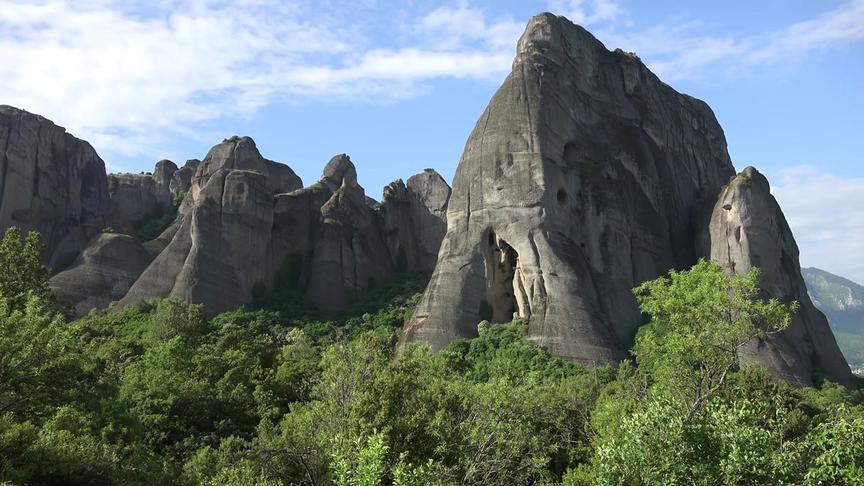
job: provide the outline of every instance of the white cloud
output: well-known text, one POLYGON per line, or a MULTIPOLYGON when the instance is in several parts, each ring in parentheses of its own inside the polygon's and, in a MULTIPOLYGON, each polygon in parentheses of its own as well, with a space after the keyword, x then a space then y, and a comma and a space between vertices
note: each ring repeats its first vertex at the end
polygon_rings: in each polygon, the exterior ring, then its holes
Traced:
POLYGON ((780 203, 801 251, 802 265, 818 267, 864 284, 864 177, 842 177, 812 166, 798 166, 782 170, 772 176, 772 192, 780 203))
POLYGON ((598 24, 605 23, 615 23, 625 17, 625 11, 617 1, 613 0, 551 0, 549 3, 550 10, 560 15, 564 15, 574 23, 588 27, 598 24))
MULTIPOLYGON (((305 9, 304 3, 273 0, 123 2, 116 0, 0 1, 0 102, 15 105, 51 118, 92 143, 103 154, 151 154, 197 122, 235 116, 247 116, 273 101, 315 97, 354 97, 372 101, 385 101, 416 95, 424 90, 429 80, 446 77, 497 81, 509 68, 519 26, 511 20, 489 21, 482 11, 463 6, 436 9, 419 20, 414 35, 404 47, 373 45, 359 27, 337 18, 323 19, 305 9)), ((332 5, 334 13, 369 5, 342 0, 332 5)))
POLYGON ((816 18, 792 24, 783 29, 751 35, 739 35, 713 36, 704 34, 705 26, 703 22, 691 19, 673 19, 662 24, 642 29, 622 29, 615 25, 601 24, 596 32, 599 38, 610 47, 617 47, 638 53, 656 74, 666 81, 700 78, 711 79, 719 74, 735 76, 759 68, 788 62, 815 50, 847 45, 864 39, 864 0, 852 0, 840 7, 824 13, 816 18))
MULTIPOLYGON (((259 108, 275 102, 346 97, 372 102, 386 102, 423 94, 437 78, 455 78, 497 83, 510 68, 516 42, 525 21, 491 13, 466 0, 423 10, 422 1, 407 2, 396 8, 374 0, 160 0, 133 2, 118 0, 0 0, 0 101, 48 116, 94 144, 103 156, 168 153, 171 139, 196 136, 195 123, 229 117, 250 116, 259 108)), ((854 1, 814 19, 761 35, 705 37, 702 23, 691 19, 673 19, 662 25, 636 28, 621 3, 615 0, 535 0, 593 29, 608 46, 637 51, 664 80, 738 72, 815 50, 864 39, 864 0, 854 1)))

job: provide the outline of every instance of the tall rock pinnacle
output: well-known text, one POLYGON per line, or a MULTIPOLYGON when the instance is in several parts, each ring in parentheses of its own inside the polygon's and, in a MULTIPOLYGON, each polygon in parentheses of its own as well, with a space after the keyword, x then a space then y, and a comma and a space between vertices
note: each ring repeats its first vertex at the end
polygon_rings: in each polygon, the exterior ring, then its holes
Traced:
MULTIPOLYGON (((636 56, 617 50, 611 53, 587 31, 564 18, 545 13, 532 18, 518 44, 512 72, 497 91, 469 137, 457 170, 447 212, 447 230, 430 283, 402 339, 426 343, 435 351, 454 339, 476 337, 478 321, 508 322, 514 315, 529 318, 528 338, 555 355, 586 364, 615 362, 625 356, 642 318, 631 289, 674 268, 688 268, 703 254, 698 232, 706 210, 735 173, 726 149, 725 137, 711 109, 703 102, 679 93, 660 81, 636 56)), ((809 382, 808 370, 797 368, 791 372, 809 382)))

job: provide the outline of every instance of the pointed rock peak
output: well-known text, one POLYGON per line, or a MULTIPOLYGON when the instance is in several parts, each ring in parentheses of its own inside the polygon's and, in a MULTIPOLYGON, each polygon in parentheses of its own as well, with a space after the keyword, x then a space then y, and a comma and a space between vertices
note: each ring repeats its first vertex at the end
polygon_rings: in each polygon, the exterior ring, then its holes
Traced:
POLYGON ((430 185, 441 186, 446 186, 449 190, 449 185, 439 173, 433 169, 427 168, 422 172, 414 175, 408 179, 407 186, 410 189, 420 186, 430 185))
POLYGON ((158 182, 163 181, 167 183, 178 169, 177 165, 173 162, 167 159, 163 159, 156 163, 154 171, 154 179, 158 182))
POLYGON ((357 187, 357 176, 355 167, 347 154, 340 154, 333 157, 324 168, 321 179, 329 187, 334 190, 342 186, 357 187))
POLYGON ((156 163, 154 173, 161 170, 174 171, 178 169, 177 165, 173 161, 166 159, 162 159, 156 163))
POLYGON ((514 65, 533 59, 535 61, 545 58, 557 63, 563 62, 567 58, 583 57, 576 54, 588 47, 593 50, 600 48, 606 49, 602 43, 589 32, 580 26, 573 23, 565 17, 545 12, 533 17, 529 22, 517 45, 517 53, 514 65))
POLYGON ((407 199, 407 187, 401 178, 390 183, 384 187, 382 201, 402 200, 407 199))
POLYGON ((756 182, 767 187, 769 183, 766 177, 755 168, 751 166, 748 166, 741 172, 736 176, 736 179, 741 180, 755 181, 756 182))
POLYGON ((184 164, 182 168, 185 169, 187 168, 193 171, 197 169, 198 165, 202 162, 198 159, 188 159, 184 164))

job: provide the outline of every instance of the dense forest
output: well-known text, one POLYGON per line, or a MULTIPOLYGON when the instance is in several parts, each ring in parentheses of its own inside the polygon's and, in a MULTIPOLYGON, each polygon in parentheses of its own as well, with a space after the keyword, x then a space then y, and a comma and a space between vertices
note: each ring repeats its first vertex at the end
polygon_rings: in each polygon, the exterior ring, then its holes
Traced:
POLYGON ((386 285, 382 284, 340 316, 320 316, 290 285, 295 268, 283 268, 274 290, 260 292, 253 306, 208 317, 201 307, 171 300, 147 301, 131 307, 98 311, 73 321, 52 302, 37 234, 23 236, 13 227, 0 244, 0 484, 360 485, 491 484, 637 485, 644 484, 805 484, 858 485, 864 483, 864 414, 862 393, 826 381, 817 389, 796 389, 738 361, 739 346, 785 327, 797 306, 758 299, 758 270, 744 277, 728 276, 719 266, 704 261, 633 289, 646 318, 627 360, 616 367, 587 368, 555 358, 525 339, 526 323, 518 320, 505 324, 478 323, 478 338, 454 342, 435 355, 418 346, 399 346, 398 337, 426 282, 422 275, 405 275, 386 285))

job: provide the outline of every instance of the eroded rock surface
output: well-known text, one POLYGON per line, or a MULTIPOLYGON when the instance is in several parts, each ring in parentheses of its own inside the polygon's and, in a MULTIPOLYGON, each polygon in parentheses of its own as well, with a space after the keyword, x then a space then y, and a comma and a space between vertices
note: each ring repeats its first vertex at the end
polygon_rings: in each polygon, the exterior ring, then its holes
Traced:
POLYGON ((755 266, 761 270, 761 287, 765 298, 777 298, 786 303, 797 301, 801 306, 787 329, 762 341, 752 342, 742 350, 742 358, 758 363, 779 377, 796 384, 811 385, 813 376, 823 376, 837 382, 848 384, 850 377, 849 368, 839 349, 824 315, 815 308, 807 292, 799 264, 799 250, 779 205, 771 194, 768 180, 754 168, 749 167, 738 175, 722 190, 712 211, 708 230, 704 236, 704 253, 731 271, 744 276, 755 266))
MULTIPOLYGON (((724 134, 710 108, 703 102, 677 92, 659 80, 635 55, 606 49, 593 35, 563 18, 544 13, 532 19, 519 41, 512 71, 493 98, 469 137, 456 173, 447 211, 447 231, 431 281, 402 339, 427 344, 436 351, 453 339, 475 337, 480 319, 503 323, 518 315, 529 319, 528 337, 555 355, 586 364, 614 363, 624 357, 642 320, 632 288, 671 269, 691 267, 704 252, 701 242, 707 232, 701 220, 735 172, 727 152, 724 134)), ((771 343, 773 351, 756 351, 747 355, 788 379, 806 384, 815 370, 840 379, 849 372, 840 362, 827 325, 804 304, 798 324, 771 343), (812 367, 797 359, 812 360, 812 367)), ((764 248, 748 249, 748 255, 790 256, 766 269, 768 294, 806 300, 797 265, 797 252, 788 229, 778 232, 789 240, 783 244, 764 239, 764 248)), ((775 222, 783 219, 778 207, 773 216, 775 222)))
POLYGON ((350 302, 359 298, 372 286, 387 279, 394 271, 393 260, 385 245, 380 225, 375 216, 373 208, 368 205, 364 190, 357 182, 356 170, 348 155, 342 154, 332 158, 325 168, 319 182, 301 190, 277 196, 274 226, 274 247, 275 265, 282 266, 294 262, 301 270, 294 285, 302 289, 319 310, 326 312, 337 312, 350 302))
POLYGON ((44 118, 10 106, 0 105, 0 231, 16 225, 24 232, 34 230, 40 233, 51 263, 76 256, 90 239, 104 228, 108 204, 108 186, 104 164, 90 144, 67 133, 65 129, 44 118))
POLYGON ((192 179, 201 160, 196 159, 191 159, 186 161, 183 167, 179 168, 173 175, 169 183, 169 188, 172 194, 185 193, 191 189, 192 179))
POLYGON ((69 268, 52 277, 50 283, 53 292, 59 303, 72 306, 80 316, 94 308, 102 308, 123 297, 155 255, 147 250, 143 245, 132 237, 124 234, 105 233, 98 235, 78 257, 69 268))
POLYGON ((404 336, 408 340, 425 342, 438 350, 452 339, 474 337, 479 320, 509 321, 516 314, 530 319, 529 337, 555 355, 588 364, 614 362, 625 356, 641 317, 631 289, 640 282, 696 261, 692 212, 703 198, 714 196, 734 172, 726 150, 724 134, 708 106, 665 85, 634 56, 608 50, 588 32, 563 18, 545 13, 532 19, 519 42, 513 69, 484 112, 468 140, 454 180, 447 213, 447 231, 432 280, 404 336))
POLYGON ((168 240, 163 249, 130 289, 119 304, 127 305, 145 298, 170 297, 204 304, 207 310, 214 313, 232 309, 249 302, 255 285, 268 283, 272 278, 271 234, 273 221, 274 193, 302 185, 299 179, 287 166, 263 159, 249 137, 233 137, 212 148, 197 168, 176 222, 156 240, 168 240))
POLYGON ((387 245, 398 269, 426 273, 430 273, 434 270, 441 242, 446 232, 446 212, 451 190, 449 186, 439 174, 432 169, 428 169, 408 179, 407 185, 400 179, 385 187, 381 209, 387 245))

